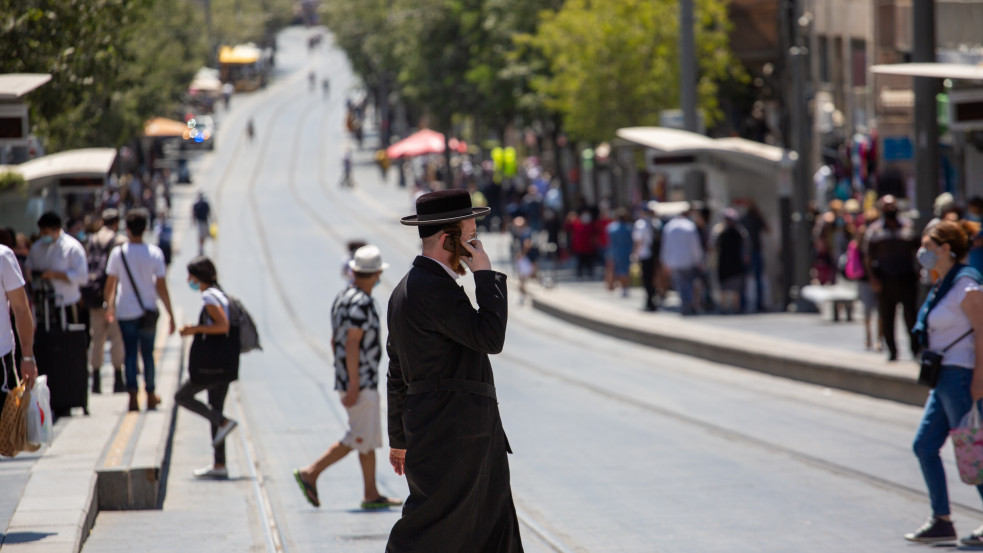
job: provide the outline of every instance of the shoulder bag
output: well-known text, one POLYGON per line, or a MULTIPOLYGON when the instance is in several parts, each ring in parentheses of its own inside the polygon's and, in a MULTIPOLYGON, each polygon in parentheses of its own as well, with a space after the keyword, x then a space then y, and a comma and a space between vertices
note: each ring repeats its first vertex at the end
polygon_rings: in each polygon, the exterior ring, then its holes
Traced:
MULTIPOLYGON (((207 385, 223 382, 231 382, 238 379, 239 359, 240 350, 239 327, 230 325, 228 334, 221 335, 197 333, 194 337, 189 354, 188 371, 191 382, 197 385, 207 385)), ((204 307, 199 317, 199 324, 203 326, 206 322, 206 311, 204 307)))

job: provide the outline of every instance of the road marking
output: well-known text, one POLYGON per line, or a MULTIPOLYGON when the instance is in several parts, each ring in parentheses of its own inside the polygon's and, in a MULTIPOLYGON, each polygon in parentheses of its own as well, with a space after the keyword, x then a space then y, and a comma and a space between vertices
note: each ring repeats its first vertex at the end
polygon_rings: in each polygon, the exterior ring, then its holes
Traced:
POLYGON ((123 420, 110 447, 103 465, 104 468, 115 468, 120 466, 128 445, 134 433, 140 414, 139 412, 127 412, 124 416, 123 420))

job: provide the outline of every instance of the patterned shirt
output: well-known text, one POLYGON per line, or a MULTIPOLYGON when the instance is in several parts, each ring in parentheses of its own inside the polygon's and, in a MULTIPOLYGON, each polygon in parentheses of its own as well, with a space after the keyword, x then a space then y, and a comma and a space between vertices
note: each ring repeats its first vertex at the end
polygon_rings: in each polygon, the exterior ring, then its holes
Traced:
POLYGON ((358 327, 364 331, 359 347, 359 389, 376 389, 378 385, 378 366, 381 358, 380 323, 374 300, 367 294, 354 286, 350 286, 337 295, 332 306, 332 320, 336 375, 335 390, 348 391, 349 378, 346 363, 346 342, 349 329, 358 327))

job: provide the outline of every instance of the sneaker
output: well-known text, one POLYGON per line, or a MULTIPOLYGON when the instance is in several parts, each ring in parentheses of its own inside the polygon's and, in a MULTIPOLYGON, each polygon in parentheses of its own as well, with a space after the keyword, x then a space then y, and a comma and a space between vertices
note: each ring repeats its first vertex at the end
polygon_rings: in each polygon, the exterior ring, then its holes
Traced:
POLYGON ((977 547, 983 547, 983 526, 981 526, 973 531, 969 536, 961 538, 960 541, 963 545, 977 547))
POLYGON ((228 471, 226 467, 216 468, 212 465, 193 470, 192 475, 197 479, 228 479, 228 471))
POLYGON ((237 426, 237 422, 229 418, 222 426, 220 426, 213 440, 213 445, 216 446, 220 445, 226 438, 229 433, 237 426))
POLYGON ((953 541, 957 540, 957 534, 951 521, 944 520, 933 516, 928 519, 916 532, 907 534, 904 536, 906 540, 921 543, 935 543, 953 541))

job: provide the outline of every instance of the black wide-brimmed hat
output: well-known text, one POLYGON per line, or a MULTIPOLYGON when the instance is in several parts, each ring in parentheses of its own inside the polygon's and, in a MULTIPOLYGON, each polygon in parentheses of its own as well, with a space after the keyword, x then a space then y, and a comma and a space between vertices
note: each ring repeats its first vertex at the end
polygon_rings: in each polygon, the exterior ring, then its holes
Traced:
POLYGON ((444 190, 428 193, 419 197, 416 202, 416 214, 402 217, 400 221, 403 225, 416 226, 436 226, 486 215, 490 211, 490 207, 473 207, 470 194, 466 190, 456 189, 454 190, 444 190))

